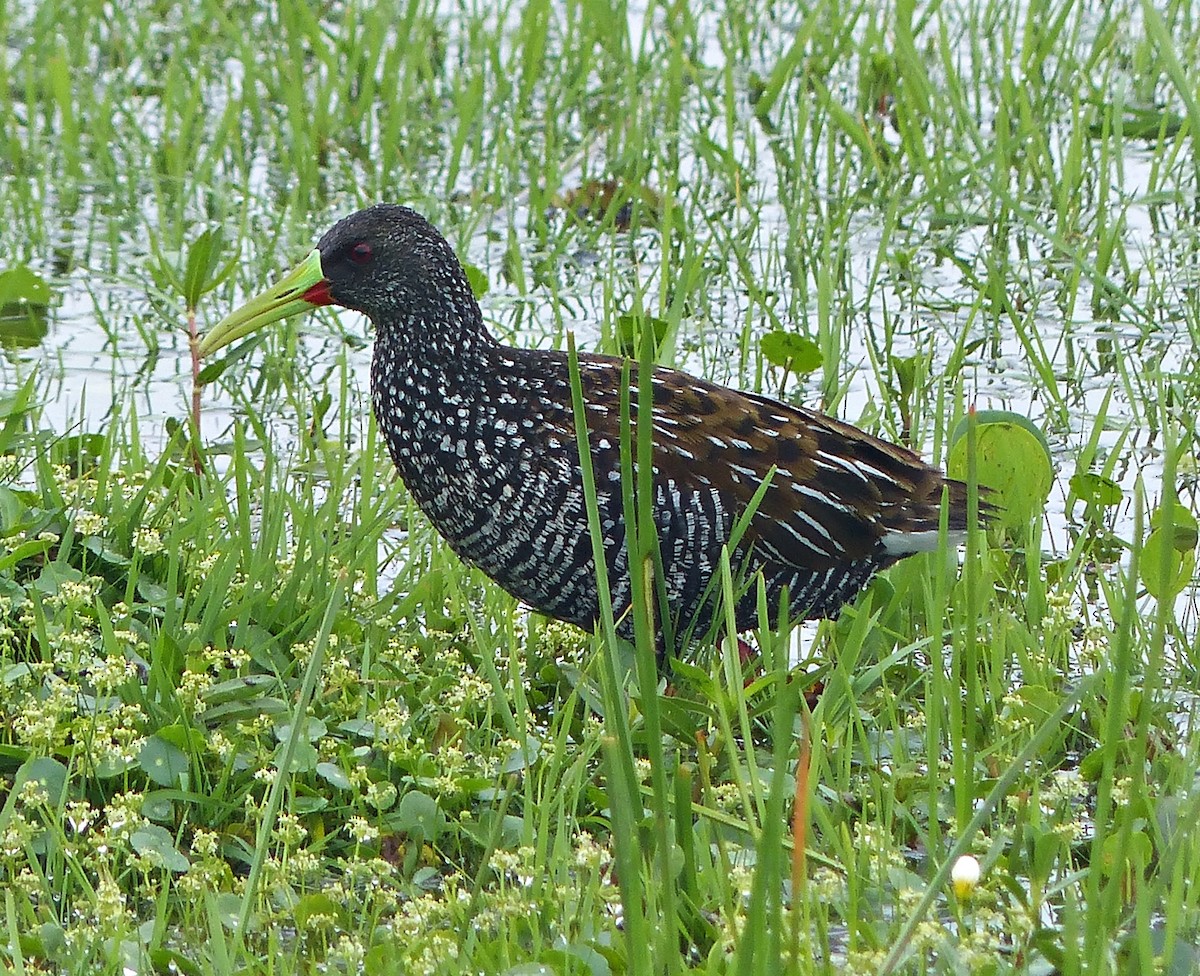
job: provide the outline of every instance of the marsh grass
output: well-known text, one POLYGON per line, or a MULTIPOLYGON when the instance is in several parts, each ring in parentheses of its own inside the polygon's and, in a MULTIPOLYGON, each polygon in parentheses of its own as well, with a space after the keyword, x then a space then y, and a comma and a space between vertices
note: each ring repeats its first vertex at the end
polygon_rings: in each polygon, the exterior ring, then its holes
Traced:
MULTIPOLYGON (((0 359, 0 952, 12 972, 494 973, 1190 972, 1199 956, 1195 597, 1146 595, 1144 540, 1180 503, 1194 509, 1197 394, 1195 12, 1186 4, 823 3, 803 11, 767 4, 614 3, 230 5, 0 3, 0 271, 26 264, 49 282, 56 305, 44 343, 0 359), (398 484, 367 410, 362 326, 325 314, 254 339, 205 368, 212 385, 193 424, 185 307, 208 323, 303 252, 337 214, 385 198, 425 211, 479 271, 489 325, 517 343, 618 349, 623 321, 665 323, 658 357, 735 385, 804 399, 944 460, 950 433, 975 402, 1028 413, 1048 435, 1059 470, 1047 517, 1017 539, 974 533, 965 551, 918 555, 891 570, 835 622, 757 638, 761 658, 746 670, 727 642, 676 665, 669 694, 653 658, 654 599, 639 587, 634 645, 616 641, 609 611, 595 636, 532 617, 449 553, 398 484), (823 354, 813 374, 784 375, 758 347, 769 330, 802 332, 823 354), (560 201, 593 180, 614 185, 613 205, 577 220, 560 201), (966 853, 983 866, 978 886, 957 895, 947 879, 966 853), (804 824, 807 852, 799 875, 792 833, 804 824), (187 272, 203 263, 211 293, 187 272)), ((627 444, 626 503, 636 556, 653 548, 627 444)), ((1156 578, 1167 579, 1189 540, 1169 527, 1156 578)))

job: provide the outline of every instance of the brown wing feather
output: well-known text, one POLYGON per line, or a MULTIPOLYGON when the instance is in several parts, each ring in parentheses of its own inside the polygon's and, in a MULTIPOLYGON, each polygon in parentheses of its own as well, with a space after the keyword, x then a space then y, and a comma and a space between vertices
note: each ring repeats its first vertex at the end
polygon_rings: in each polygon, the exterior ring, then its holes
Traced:
POLYGON ((748 528, 749 539, 781 562, 813 570, 880 555, 881 541, 887 534, 937 531, 943 488, 950 489, 952 530, 965 527, 965 489, 907 449, 884 441, 839 420, 767 397, 730 390, 681 372, 659 368, 654 373, 655 462, 660 471, 686 490, 714 486, 741 508, 747 506, 772 465, 776 468, 769 488, 748 528))

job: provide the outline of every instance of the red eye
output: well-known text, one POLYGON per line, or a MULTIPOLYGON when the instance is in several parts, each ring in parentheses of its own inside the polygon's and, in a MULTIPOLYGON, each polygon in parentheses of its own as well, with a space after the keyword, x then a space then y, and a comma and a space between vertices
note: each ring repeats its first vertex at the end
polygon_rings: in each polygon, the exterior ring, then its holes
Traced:
POLYGON ((353 262, 357 264, 364 265, 370 262, 373 256, 371 245, 366 242, 359 242, 353 246, 350 252, 350 257, 353 262))

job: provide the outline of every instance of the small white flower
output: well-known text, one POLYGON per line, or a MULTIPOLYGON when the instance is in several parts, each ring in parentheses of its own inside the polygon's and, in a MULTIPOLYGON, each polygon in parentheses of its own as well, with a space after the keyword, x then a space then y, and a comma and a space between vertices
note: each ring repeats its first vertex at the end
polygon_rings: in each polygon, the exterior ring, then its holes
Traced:
POLYGON ((75 514, 75 528, 78 533, 87 536, 98 535, 102 533, 106 526, 106 520, 104 516, 94 512, 84 510, 75 514))
POLYGON ((161 552, 166 548, 157 529, 147 527, 142 527, 136 530, 133 547, 145 555, 153 555, 161 552))
POLYGON ((981 876, 981 868, 977 859, 970 855, 963 855, 956 860, 951 872, 951 880, 954 893, 959 900, 965 900, 969 899, 977 886, 981 876))

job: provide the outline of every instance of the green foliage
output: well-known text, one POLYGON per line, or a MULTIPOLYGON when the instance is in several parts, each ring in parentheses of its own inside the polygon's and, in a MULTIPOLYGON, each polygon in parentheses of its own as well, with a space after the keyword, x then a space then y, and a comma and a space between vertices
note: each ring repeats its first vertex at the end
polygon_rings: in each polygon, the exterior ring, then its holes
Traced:
POLYGON ((798 333, 775 330, 764 335, 760 341, 760 348, 765 359, 772 364, 786 371, 805 376, 819 368, 822 362, 822 355, 816 342, 809 337, 798 333))
POLYGON ((1142 581, 1151 595, 1160 600, 1177 596, 1195 577, 1198 525, 1196 517, 1186 508, 1174 502, 1153 512, 1150 519, 1150 532, 1143 545, 1139 564, 1142 581))
POLYGON ((37 306, 49 305, 51 293, 50 287, 44 278, 33 271, 27 266, 20 266, 0 272, 0 309, 6 309, 10 306, 26 303, 37 306))
POLYGON ((48 330, 47 315, 51 294, 50 286, 45 279, 26 266, 19 266, 0 272, 0 344, 12 344, 22 348, 36 346, 46 335, 48 330))
POLYGON ((974 445, 970 438, 969 418, 964 418, 951 436, 947 465, 948 474, 963 481, 969 478, 971 461, 970 452, 974 451, 975 473, 979 484, 990 490, 986 499, 996 510, 995 521, 1015 537, 1024 539, 1032 526, 1040 522, 1053 481, 1053 461, 1044 435, 1026 418, 1004 411, 985 411, 976 413, 974 445))
MULTIPOLYGON (((440 5, 138 3, 0 5, 7 50, 0 62, 0 766, 0 964, 15 972, 678 974, 1189 972, 1200 957, 1197 755, 1190 716, 1197 689, 1194 493, 1200 337, 1194 279, 1197 20, 1189 4, 1043 2, 776 6, 747 3, 440 5), (459 247, 490 328, 525 345, 645 352, 746 389, 778 388, 979 476, 1017 548, 977 533, 964 554, 927 553, 897 564, 836 621, 793 643, 766 633, 749 663, 730 645, 702 649, 661 678, 641 604, 636 647, 529 617, 440 544, 399 485, 367 415, 365 332, 355 315, 324 315, 245 343, 205 369, 199 442, 186 421, 187 353, 178 321, 189 307, 201 328, 307 251, 336 214, 384 198, 425 210, 459 247), (810 710, 807 862, 792 884, 799 736, 810 710), (948 872, 969 851, 983 870, 969 899, 952 894, 948 872), (976 414, 976 439, 948 434, 970 401, 1002 403, 1012 415, 976 414), (1045 500, 1053 466, 1070 479, 1045 500)), ((632 540, 643 554, 652 534, 631 490, 632 540)))

